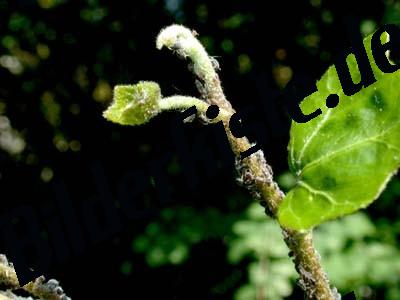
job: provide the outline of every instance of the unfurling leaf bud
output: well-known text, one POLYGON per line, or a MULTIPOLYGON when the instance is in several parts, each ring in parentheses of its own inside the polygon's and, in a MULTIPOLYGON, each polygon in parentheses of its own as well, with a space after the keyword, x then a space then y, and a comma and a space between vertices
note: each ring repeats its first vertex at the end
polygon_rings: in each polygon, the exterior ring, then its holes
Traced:
POLYGON ((124 125, 140 125, 147 122, 161 112, 159 104, 161 97, 161 91, 159 85, 154 82, 142 81, 134 85, 117 85, 114 89, 114 93, 113 102, 108 109, 102 114, 107 120, 124 125))

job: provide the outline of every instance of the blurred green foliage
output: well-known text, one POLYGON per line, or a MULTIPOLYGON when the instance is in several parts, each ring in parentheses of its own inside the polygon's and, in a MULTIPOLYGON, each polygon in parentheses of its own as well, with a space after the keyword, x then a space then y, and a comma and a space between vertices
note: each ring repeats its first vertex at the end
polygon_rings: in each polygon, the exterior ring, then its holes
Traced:
POLYGON ((186 260, 189 256, 190 247, 195 244, 199 243, 203 240, 215 237, 220 238, 228 233, 233 223, 237 220, 237 216, 221 214, 218 210, 211 208, 207 209, 200 214, 193 207, 176 207, 163 210, 160 214, 160 222, 155 222, 151 223, 147 226, 144 234, 137 237, 132 244, 132 248, 139 253, 146 253, 146 261, 150 266, 155 267, 165 264, 180 264, 186 260))
MULTIPOLYGON (((291 295, 297 275, 293 264, 287 254, 289 249, 284 245, 278 224, 265 216, 261 207, 254 202, 240 215, 225 214, 210 208, 200 212, 188 207, 177 207, 162 211, 160 220, 150 223, 143 234, 133 240, 133 250, 144 254, 150 267, 156 267, 167 264, 181 264, 190 258, 189 253, 192 246, 213 237, 225 240, 227 249, 227 260, 234 265, 246 261, 247 282, 239 286, 230 286, 236 290, 234 299, 241 300, 256 299, 261 292, 266 299, 282 299, 291 295)), ((382 236, 382 231, 388 233, 388 228, 374 225, 365 213, 361 212, 322 225, 315 231, 315 243, 331 281, 341 292, 345 293, 355 290, 360 299, 369 299, 375 288, 383 288, 387 290, 386 299, 398 299, 400 292, 400 252, 395 245, 382 236)))

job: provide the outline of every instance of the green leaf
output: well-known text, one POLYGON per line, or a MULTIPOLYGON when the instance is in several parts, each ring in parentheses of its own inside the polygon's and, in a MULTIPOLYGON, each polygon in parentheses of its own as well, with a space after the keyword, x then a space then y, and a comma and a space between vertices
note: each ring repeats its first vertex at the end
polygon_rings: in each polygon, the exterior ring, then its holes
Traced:
MULTIPOLYGON (((343 94, 335 67, 331 66, 317 83, 318 91, 305 98, 300 107, 306 115, 320 107, 323 113, 309 122, 301 124, 292 122, 289 146, 289 164, 291 172, 296 176, 296 186, 289 191, 278 210, 278 221, 285 227, 300 230, 306 230, 323 222, 358 210, 365 207, 378 197, 391 177, 399 167, 400 161, 400 90, 399 86, 400 70, 390 74, 382 73, 375 64, 371 51, 371 35, 363 40, 377 81, 373 84, 350 97, 343 94), (340 102, 336 108, 328 109, 325 105, 325 99, 332 93, 339 94, 340 102)), ((350 55, 347 59, 354 82, 360 82, 360 76, 354 55, 350 55)), ((381 38, 383 42, 387 40, 386 32, 381 38)))
POLYGON ((133 85, 119 85, 114 88, 114 99, 112 104, 103 114, 104 117, 110 121, 124 125, 140 125, 145 123, 162 111, 159 106, 159 102, 161 98, 161 90, 157 83, 153 82, 147 82, 143 81, 133 85))

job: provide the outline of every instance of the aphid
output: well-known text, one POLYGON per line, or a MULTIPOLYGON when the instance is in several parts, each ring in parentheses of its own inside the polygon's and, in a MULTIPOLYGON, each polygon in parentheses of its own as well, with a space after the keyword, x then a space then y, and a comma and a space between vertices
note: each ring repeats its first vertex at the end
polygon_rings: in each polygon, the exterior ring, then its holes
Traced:
POLYGON ((210 57, 211 62, 214 69, 218 71, 219 69, 220 71, 220 67, 219 63, 215 57, 210 57))
POLYGON ((194 115, 189 116, 184 119, 183 118, 183 123, 189 123, 193 122, 196 118, 196 114, 192 114, 194 115))
POLYGON ((180 45, 179 41, 177 41, 171 46, 171 50, 173 51, 177 51, 182 48, 181 43, 180 45))
POLYGON ((184 59, 185 59, 187 55, 185 53, 183 48, 182 47, 181 43, 178 41, 176 41, 170 48, 173 53, 176 54, 179 58, 184 59))
POLYGON ((5 255, 1 254, 0 255, 0 263, 3 264, 8 265, 8 261, 5 255))
POLYGON ((207 91, 205 87, 204 86, 204 85, 200 80, 196 79, 195 82, 196 87, 202 97, 202 98, 206 98, 207 94, 207 91))
POLYGON ((256 185, 260 179, 252 173, 248 166, 244 164, 240 157, 235 158, 235 167, 239 177, 235 178, 239 185, 243 186, 249 190, 254 198, 259 199, 261 198, 261 194, 259 193, 257 188, 256 185))

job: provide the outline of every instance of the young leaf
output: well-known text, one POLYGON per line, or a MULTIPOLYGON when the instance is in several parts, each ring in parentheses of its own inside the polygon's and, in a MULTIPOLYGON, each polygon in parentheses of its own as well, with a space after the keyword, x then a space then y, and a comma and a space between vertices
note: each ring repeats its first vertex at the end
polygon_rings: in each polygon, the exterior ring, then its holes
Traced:
MULTIPOLYGON (((388 181, 400 165, 400 71, 386 74, 381 72, 375 64, 371 51, 371 35, 364 42, 377 82, 349 97, 343 94, 335 67, 331 66, 317 84, 318 91, 307 97, 301 104, 301 108, 306 115, 320 107, 323 113, 307 123, 298 123, 292 122, 289 146, 289 164, 291 172, 297 177, 296 186, 289 191, 278 210, 278 220, 285 227, 301 230, 308 229, 330 219, 354 212, 368 205, 379 196, 388 181), (332 93, 339 95, 340 102, 336 108, 329 109, 325 105, 325 99, 332 93)), ((351 54, 347 60, 354 83, 361 81, 355 57, 351 54)), ((388 37, 386 33, 380 38, 385 42, 388 37)))
POLYGON ((112 104, 103 114, 104 117, 110 121, 124 125, 140 125, 145 123, 162 111, 159 106, 159 102, 161 98, 161 90, 157 83, 142 81, 134 85, 117 85, 114 89, 114 99, 112 104))

